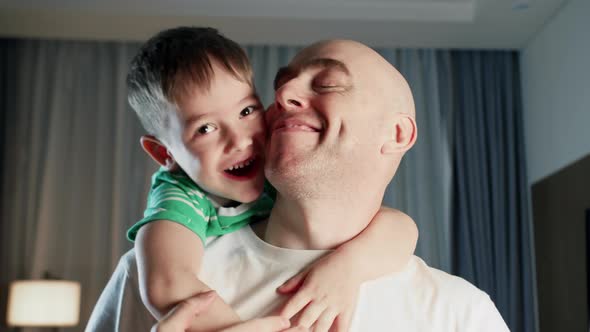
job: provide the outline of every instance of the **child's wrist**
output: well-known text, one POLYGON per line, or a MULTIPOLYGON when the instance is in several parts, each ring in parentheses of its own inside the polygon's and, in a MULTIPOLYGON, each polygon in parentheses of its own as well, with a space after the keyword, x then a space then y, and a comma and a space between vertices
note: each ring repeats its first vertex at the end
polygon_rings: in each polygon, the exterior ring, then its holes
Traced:
POLYGON ((371 270, 370 258, 368 261, 365 257, 363 257, 349 247, 341 246, 334 253, 335 257, 332 259, 337 259, 342 261, 346 263, 344 268, 347 270, 348 278, 359 284, 359 285, 365 282, 374 278, 368 271, 372 271, 371 270))

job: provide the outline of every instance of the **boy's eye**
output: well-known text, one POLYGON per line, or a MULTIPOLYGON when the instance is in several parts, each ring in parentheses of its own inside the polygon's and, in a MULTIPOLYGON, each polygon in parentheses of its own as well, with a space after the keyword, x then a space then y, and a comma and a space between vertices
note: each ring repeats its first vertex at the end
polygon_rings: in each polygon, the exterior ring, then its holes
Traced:
POLYGON ((203 135, 207 134, 216 130, 217 128, 214 124, 208 123, 198 128, 197 131, 199 134, 203 135))
POLYGON ((240 112, 240 117, 244 117, 249 115, 256 111, 256 107, 254 106, 249 106, 245 108, 240 112))

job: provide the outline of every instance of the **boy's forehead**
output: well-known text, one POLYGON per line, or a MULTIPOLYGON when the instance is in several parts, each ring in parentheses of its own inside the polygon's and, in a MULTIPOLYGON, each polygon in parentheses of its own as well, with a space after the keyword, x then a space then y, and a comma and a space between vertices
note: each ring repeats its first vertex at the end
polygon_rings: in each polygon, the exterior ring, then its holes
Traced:
POLYGON ((192 115, 200 115, 216 113, 234 109, 239 106, 248 101, 257 100, 256 92, 252 85, 237 79, 230 73, 224 73, 217 76, 208 89, 203 89, 202 87, 196 86, 192 89, 191 93, 186 95, 178 104, 181 115, 187 116, 192 115))
POLYGON ((178 70, 164 82, 162 87, 169 98, 176 102, 183 100, 189 99, 194 97, 195 92, 198 94, 209 93, 211 86, 220 76, 226 78, 230 75, 234 79, 253 87, 253 83, 250 70, 243 70, 231 64, 227 64, 209 55, 206 60, 195 62, 189 65, 182 70, 178 70))

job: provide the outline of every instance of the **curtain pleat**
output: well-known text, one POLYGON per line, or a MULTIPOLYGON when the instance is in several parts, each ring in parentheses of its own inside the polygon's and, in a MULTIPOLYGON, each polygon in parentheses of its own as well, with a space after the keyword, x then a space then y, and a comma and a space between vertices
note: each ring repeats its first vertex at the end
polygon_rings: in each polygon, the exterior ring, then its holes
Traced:
POLYGON ((453 243, 453 272, 472 282, 490 295, 512 331, 536 331, 534 295, 535 289, 533 270, 532 225, 529 217, 524 146, 518 58, 515 52, 492 51, 480 52, 457 51, 452 53, 452 68, 457 87, 454 100, 453 189, 453 232, 455 236, 453 243))

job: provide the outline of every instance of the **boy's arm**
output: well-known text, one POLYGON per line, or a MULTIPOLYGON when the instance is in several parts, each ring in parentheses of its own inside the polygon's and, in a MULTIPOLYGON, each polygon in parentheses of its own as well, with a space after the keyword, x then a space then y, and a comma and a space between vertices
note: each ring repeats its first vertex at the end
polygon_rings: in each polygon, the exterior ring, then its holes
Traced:
POLYGON ((416 225, 410 217, 398 210, 382 207, 367 227, 359 235, 339 247, 332 253, 313 264, 310 268, 290 279, 277 290, 281 293, 291 293, 297 291, 282 309, 281 315, 291 318, 297 314, 298 324, 307 327, 314 325, 316 331, 327 331, 334 323, 335 331, 347 331, 356 304, 356 300, 360 285, 364 282, 401 270, 410 259, 416 247, 418 232, 416 225))
POLYGON ((418 229, 413 219, 401 211, 382 206, 369 225, 356 237, 341 246, 336 250, 336 254, 340 254, 344 259, 351 260, 353 264, 363 281, 371 280, 403 269, 414 253, 418 238, 418 229))
MULTIPOLYGON (((154 317, 159 320, 180 302, 197 294, 211 289, 197 278, 199 272, 204 248, 201 239, 189 229, 177 223, 165 220, 158 220, 145 225, 139 230, 135 243, 140 292, 142 300, 154 317)), ((206 315, 195 316, 193 320, 189 331, 216 331, 233 325, 241 321, 236 313, 218 297, 216 297, 206 315)))

